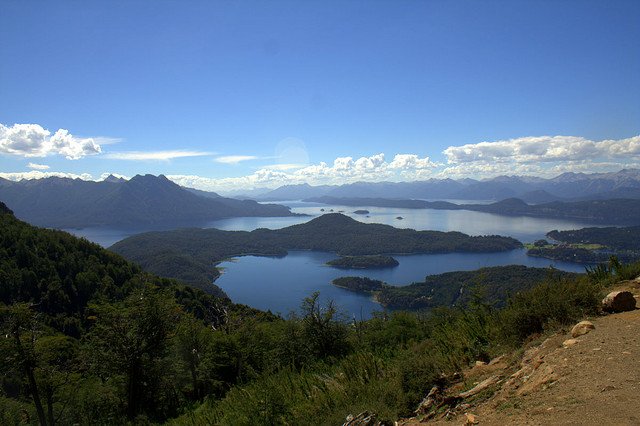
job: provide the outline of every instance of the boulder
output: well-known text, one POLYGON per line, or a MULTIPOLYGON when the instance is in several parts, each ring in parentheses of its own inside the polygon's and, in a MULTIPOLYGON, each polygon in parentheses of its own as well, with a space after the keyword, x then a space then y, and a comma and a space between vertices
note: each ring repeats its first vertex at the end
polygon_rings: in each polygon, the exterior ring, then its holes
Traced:
POLYGON ((572 337, 575 338, 579 336, 584 335, 588 333, 592 330, 596 328, 595 327, 590 321, 581 321, 572 328, 571 333, 572 337))
POLYGON ((575 339, 566 339, 562 344, 564 348, 567 348, 572 346, 578 343, 579 341, 575 339))
POLYGON ((634 310, 636 307, 636 301, 631 292, 627 291, 615 291, 608 294, 602 301, 602 310, 609 312, 622 312, 634 310))

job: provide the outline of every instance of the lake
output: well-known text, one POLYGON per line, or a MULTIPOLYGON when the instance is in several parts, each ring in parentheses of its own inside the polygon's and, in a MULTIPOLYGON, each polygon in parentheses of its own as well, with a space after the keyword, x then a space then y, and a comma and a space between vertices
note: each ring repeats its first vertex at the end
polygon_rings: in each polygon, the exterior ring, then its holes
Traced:
MULTIPOLYGON (((517 264, 539 267, 553 265, 559 269, 583 273, 585 266, 564 262, 559 262, 527 256, 523 249, 504 253, 417 255, 395 256, 400 263, 397 268, 378 270, 340 270, 323 265, 335 257, 332 253, 295 251, 282 258, 247 256, 221 263, 224 273, 216 282, 235 302, 266 310, 286 314, 300 306, 301 301, 315 291, 320 291, 322 300, 332 299, 351 316, 369 318, 372 312, 382 308, 369 298, 331 285, 333 278, 349 275, 367 276, 396 285, 405 285, 415 281, 422 281, 426 275, 459 270, 473 270, 481 267, 517 264)), ((333 212, 340 212, 362 222, 387 224, 400 228, 410 228, 420 230, 459 231, 470 235, 501 235, 513 237, 523 242, 531 242, 543 238, 548 231, 576 229, 591 225, 575 221, 527 217, 512 217, 472 211, 365 207, 370 212, 365 215, 352 213, 359 207, 353 207, 302 202, 286 202, 293 212, 308 215, 288 217, 245 217, 225 219, 194 225, 198 227, 249 231, 259 228, 277 229, 306 222, 322 214, 333 212)), ((107 247, 142 230, 103 228, 68 229, 72 233, 107 247)))
MULTIPOLYGON (((277 229, 306 222, 324 213, 340 212, 364 223, 380 223, 402 228, 409 228, 419 230, 457 231, 472 235, 501 235, 513 237, 523 242, 531 242, 545 237, 546 233, 552 230, 565 230, 576 229, 595 225, 577 221, 519 216, 505 216, 479 212, 459 210, 408 209, 398 208, 366 207, 370 214, 365 215, 353 214, 354 211, 363 208, 334 205, 326 205, 298 201, 279 203, 291 207, 292 212, 308 216, 274 217, 247 217, 231 218, 194 224, 194 227, 249 231, 259 228, 277 229), (403 217, 402 221, 396 217, 403 217)), ((107 247, 127 237, 147 230, 97 227, 78 229, 64 229, 68 232, 107 247)))
POLYGON ((559 269, 575 272, 584 272, 584 266, 573 263, 555 261, 527 256, 524 249, 498 253, 461 253, 393 256, 399 261, 398 267, 385 269, 339 269, 326 266, 326 262, 336 257, 333 253, 305 251, 290 251, 288 255, 280 258, 272 257, 244 256, 219 264, 224 273, 215 281, 229 296, 233 301, 264 310, 285 314, 298 309, 303 299, 318 290, 323 300, 331 299, 350 317, 369 319, 373 311, 383 309, 366 295, 359 294, 331 285, 332 280, 339 277, 351 275, 364 276, 381 280, 393 285, 404 285, 423 280, 426 275, 438 274, 451 271, 472 270, 487 266, 496 266, 517 264, 535 267, 548 267, 552 265, 559 269))

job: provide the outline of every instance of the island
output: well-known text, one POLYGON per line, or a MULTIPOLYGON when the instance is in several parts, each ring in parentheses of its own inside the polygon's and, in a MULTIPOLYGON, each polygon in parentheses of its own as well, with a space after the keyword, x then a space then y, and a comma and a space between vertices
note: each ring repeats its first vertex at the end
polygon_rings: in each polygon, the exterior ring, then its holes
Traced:
POLYGON ((352 213, 356 214, 363 215, 368 215, 370 212, 367 210, 356 210, 352 213))
POLYGON ((388 285, 379 280, 371 279, 367 277, 361 277, 350 276, 346 277, 342 277, 332 280, 332 285, 352 291, 357 292, 361 292, 368 293, 382 290, 382 289, 388 285))
POLYGON ((586 228, 562 231, 554 230, 547 233, 547 237, 553 241, 540 240, 526 246, 528 255, 558 260, 589 264, 607 262, 613 255, 620 261, 626 263, 640 260, 640 226, 633 227, 620 227, 586 228))
POLYGON ((447 253, 457 252, 476 253, 502 252, 522 248, 522 244, 514 238, 494 235, 484 236, 470 236, 460 232, 420 231, 396 228, 392 226, 379 224, 366 224, 339 213, 321 215, 305 223, 274 230, 262 228, 251 231, 224 231, 216 229, 187 228, 168 231, 160 231, 138 234, 127 238, 110 247, 111 250, 140 265, 146 270, 166 277, 179 279, 189 284, 206 290, 221 273, 215 266, 223 260, 242 255, 283 256, 290 250, 306 250, 332 252, 342 256, 447 253))
POLYGON ((329 266, 346 269, 365 269, 388 268, 399 266, 399 262, 394 258, 390 256, 380 255, 362 255, 360 256, 343 256, 325 263, 329 266))

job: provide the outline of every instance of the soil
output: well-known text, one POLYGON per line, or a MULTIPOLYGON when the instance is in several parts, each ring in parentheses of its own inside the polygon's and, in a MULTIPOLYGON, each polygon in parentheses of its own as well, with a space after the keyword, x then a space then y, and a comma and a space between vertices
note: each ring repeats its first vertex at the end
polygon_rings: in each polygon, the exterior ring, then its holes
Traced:
MULTIPOLYGON (((447 394, 458 393, 489 377, 497 377, 500 381, 491 389, 478 394, 475 400, 465 401, 447 412, 441 412, 434 418, 426 420, 419 417, 397 421, 397 425, 467 425, 471 424, 492 425, 640 425, 640 308, 633 311, 586 319, 593 323, 595 328, 588 333, 573 339, 569 330, 558 333, 546 339, 542 344, 529 348, 519 357, 512 355, 500 358, 487 365, 478 365, 464 373, 466 384, 459 384, 463 389, 448 389, 447 394)), ((619 284, 614 290, 630 290, 640 303, 640 279, 619 284)))

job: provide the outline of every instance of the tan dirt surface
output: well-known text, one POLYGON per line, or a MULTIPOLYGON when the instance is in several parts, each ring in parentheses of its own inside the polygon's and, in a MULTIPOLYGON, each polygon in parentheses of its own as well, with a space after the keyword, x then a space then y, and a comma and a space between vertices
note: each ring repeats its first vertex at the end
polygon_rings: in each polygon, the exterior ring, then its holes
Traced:
MULTIPOLYGON (((589 319, 596 327, 588 333, 571 340, 570 326, 566 333, 553 335, 540 345, 525 351, 521 361, 508 367, 501 361, 495 367, 502 365, 503 369, 489 368, 486 375, 478 374, 481 367, 475 367, 464 373, 467 380, 472 376, 473 384, 491 376, 499 375, 501 380, 493 390, 494 394, 477 401, 462 401, 470 405, 461 405, 447 413, 440 413, 433 419, 426 421, 416 418, 397 421, 399 425, 462 425, 469 424, 492 425, 640 425, 640 310, 609 315, 589 319)), ((615 289, 632 291, 637 300, 640 293, 640 282, 636 280, 623 283, 615 289)))

